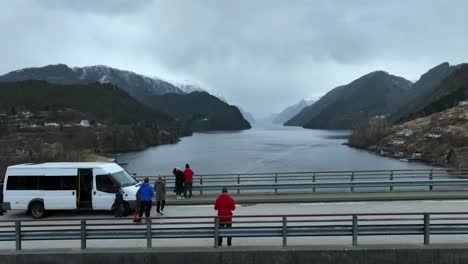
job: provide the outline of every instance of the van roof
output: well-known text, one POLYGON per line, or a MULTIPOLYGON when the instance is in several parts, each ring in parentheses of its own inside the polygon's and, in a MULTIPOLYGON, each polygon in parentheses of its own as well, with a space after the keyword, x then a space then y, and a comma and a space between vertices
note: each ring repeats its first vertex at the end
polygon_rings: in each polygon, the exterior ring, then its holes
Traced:
POLYGON ((21 169, 25 168, 30 169, 48 168, 57 169, 68 169, 81 168, 85 169, 87 168, 91 169, 92 168, 104 168, 109 166, 110 165, 117 165, 118 167, 118 164, 110 162, 48 162, 44 163, 34 164, 32 163, 15 165, 11 166, 9 166, 9 168, 14 169, 21 169))

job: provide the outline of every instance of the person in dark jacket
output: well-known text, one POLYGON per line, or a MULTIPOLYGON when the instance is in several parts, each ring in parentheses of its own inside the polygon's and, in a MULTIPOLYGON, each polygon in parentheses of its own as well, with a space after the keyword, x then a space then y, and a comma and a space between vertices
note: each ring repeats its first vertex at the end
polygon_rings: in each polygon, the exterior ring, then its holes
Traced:
POLYGON ((177 197, 177 199, 181 199, 182 198, 182 194, 184 191, 184 176, 183 171, 177 168, 173 168, 173 173, 175 177, 175 187, 174 192, 176 193, 177 197))
POLYGON ((122 217, 123 215, 124 206, 123 191, 121 188, 118 188, 118 190, 115 196, 114 206, 115 210, 115 217, 122 217))
POLYGON ((185 179, 184 186, 184 197, 185 199, 189 198, 190 200, 192 197, 192 191, 193 177, 194 173, 191 169, 189 165, 190 164, 186 164, 186 167, 183 173, 184 173, 184 181, 185 179), (189 196, 187 197, 187 192, 189 192, 189 196))
MULTIPOLYGON (((219 224, 220 228, 232 228, 232 218, 233 212, 236 208, 234 199, 230 195, 229 197, 228 191, 225 186, 222 190, 222 194, 217 198, 215 202, 214 209, 218 211, 218 216, 219 224)), ((227 245, 230 246, 232 245, 232 237, 227 237, 227 245)), ((222 239, 221 235, 218 239, 218 246, 222 246, 223 237, 222 239)))
POLYGON ((154 189, 156 193, 157 210, 157 214, 160 215, 164 215, 163 211, 165 206, 166 190, 166 183, 165 178, 164 178, 161 176, 160 175, 154 185, 154 189))
POLYGON ((153 188, 149 183, 149 178, 145 178, 139 189, 141 202, 140 203, 140 207, 139 218, 137 222, 141 222, 141 218, 144 211, 146 218, 150 217, 150 212, 152 204, 152 200, 155 194, 153 188))

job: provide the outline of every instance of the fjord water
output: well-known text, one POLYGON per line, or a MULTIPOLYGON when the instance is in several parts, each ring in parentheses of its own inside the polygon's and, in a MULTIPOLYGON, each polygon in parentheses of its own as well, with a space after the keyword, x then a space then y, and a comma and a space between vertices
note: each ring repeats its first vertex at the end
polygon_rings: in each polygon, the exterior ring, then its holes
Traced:
POLYGON ((194 133, 193 137, 183 137, 179 143, 171 145, 165 145, 149 148, 143 151, 122 154, 117 156, 118 163, 127 163, 126 168, 129 172, 139 175, 170 175, 174 167, 183 167, 188 162, 197 174, 230 173, 287 172, 327 171, 332 170, 375 170, 398 169, 416 169, 431 168, 431 166, 420 163, 408 162, 402 162, 396 159, 381 157, 363 150, 355 149, 342 144, 346 142, 346 137, 350 132, 346 131, 312 130, 295 127, 267 126, 265 127, 255 127, 250 130, 227 132, 194 133))

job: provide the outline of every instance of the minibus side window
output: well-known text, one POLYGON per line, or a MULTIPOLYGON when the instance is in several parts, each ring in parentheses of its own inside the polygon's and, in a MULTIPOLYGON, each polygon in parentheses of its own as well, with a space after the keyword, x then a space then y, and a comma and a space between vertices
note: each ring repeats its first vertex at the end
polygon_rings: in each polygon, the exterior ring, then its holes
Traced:
POLYGON ((61 176, 62 184, 62 190, 76 190, 77 178, 76 176, 61 176))
POLYGON ((41 176, 39 180, 39 185, 41 190, 46 190, 50 191, 55 190, 61 190, 61 182, 60 176, 41 176))
POLYGON ((52 191, 67 190, 76 190, 76 183, 77 177, 75 176, 43 176, 39 177, 39 189, 42 190, 52 191))
POLYGON ((96 175, 96 188, 99 192, 100 191, 108 193, 115 193, 117 192, 117 188, 111 178, 110 175, 96 175))
POLYGON ((9 176, 8 178, 6 190, 38 190, 38 176, 9 176))

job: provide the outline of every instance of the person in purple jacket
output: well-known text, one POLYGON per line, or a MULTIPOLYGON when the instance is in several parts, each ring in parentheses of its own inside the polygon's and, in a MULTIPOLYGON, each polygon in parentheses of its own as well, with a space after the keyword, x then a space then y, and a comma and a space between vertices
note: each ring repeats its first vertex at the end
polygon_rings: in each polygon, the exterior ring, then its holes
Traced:
POLYGON ((139 189, 141 202, 140 203, 139 220, 138 218, 137 222, 141 222, 141 218, 143 214, 144 211, 145 213, 145 217, 150 217, 150 213, 152 205, 152 200, 155 194, 153 187, 149 184, 149 178, 145 178, 139 189))

